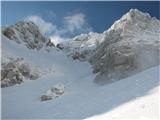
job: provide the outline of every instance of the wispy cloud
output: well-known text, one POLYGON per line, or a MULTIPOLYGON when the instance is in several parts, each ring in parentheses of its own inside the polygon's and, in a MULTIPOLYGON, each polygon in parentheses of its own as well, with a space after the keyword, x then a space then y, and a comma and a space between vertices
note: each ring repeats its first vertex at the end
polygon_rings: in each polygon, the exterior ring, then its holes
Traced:
POLYGON ((63 17, 62 21, 63 25, 58 29, 57 30, 55 33, 57 35, 65 36, 66 35, 71 35, 83 33, 87 33, 93 30, 92 29, 92 28, 88 23, 86 19, 86 15, 82 13, 75 13, 77 14, 73 14, 68 16, 63 17))
POLYGON ((34 22, 39 28, 43 34, 48 34, 52 33, 57 29, 55 25, 54 25, 50 22, 46 22, 44 19, 39 16, 35 15, 31 15, 33 16, 28 16, 25 20, 34 22))
POLYGON ((82 29, 83 25, 87 22, 85 20, 85 15, 81 13, 79 13, 69 16, 64 17, 64 21, 67 28, 70 32, 73 32, 75 30, 82 29))
MULTIPOLYGON (((52 35, 51 37, 50 35, 51 42, 52 42, 56 45, 59 43, 64 41, 64 38, 60 37, 62 36, 56 35, 52 35)), ((67 40, 66 38, 65 40, 67 40)))
POLYGON ((50 19, 55 19, 59 16, 51 10, 46 10, 45 12, 44 10, 43 16, 48 17, 50 19))

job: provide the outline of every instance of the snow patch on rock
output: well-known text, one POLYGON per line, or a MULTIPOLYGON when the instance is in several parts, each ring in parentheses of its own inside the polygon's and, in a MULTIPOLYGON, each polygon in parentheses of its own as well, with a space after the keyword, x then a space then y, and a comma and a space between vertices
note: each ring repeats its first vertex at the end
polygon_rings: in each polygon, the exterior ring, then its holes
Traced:
POLYGON ((61 83, 59 83, 53 86, 48 90, 47 89, 46 94, 41 96, 41 101, 44 101, 53 99, 58 97, 64 94, 65 90, 65 88, 63 84, 61 83))

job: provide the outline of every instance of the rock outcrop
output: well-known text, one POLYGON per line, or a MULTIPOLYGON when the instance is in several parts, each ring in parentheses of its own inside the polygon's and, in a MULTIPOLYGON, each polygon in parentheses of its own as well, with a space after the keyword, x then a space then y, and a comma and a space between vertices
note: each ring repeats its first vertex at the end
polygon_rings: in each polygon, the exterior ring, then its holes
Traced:
POLYGON ((104 35, 102 34, 91 32, 87 34, 81 34, 65 42, 60 43, 56 46, 60 49, 65 51, 68 55, 69 56, 70 56, 75 60, 85 61, 88 60, 93 53, 97 46, 101 45, 100 44, 104 39, 103 40, 104 35))
POLYGON ((25 62, 24 61, 22 58, 18 58, 16 59, 11 60, 7 63, 2 63, 1 76, 1 87, 5 87, 12 86, 17 84, 21 84, 24 80, 34 80, 39 78, 40 77, 37 71, 36 73, 34 70, 33 71, 30 65, 25 62))
POLYGON ((36 49, 38 50, 42 48, 45 42, 46 43, 48 40, 41 32, 38 27, 39 26, 36 26, 33 22, 25 21, 19 21, 21 22, 17 22, 16 24, 3 29, 2 32, 5 36, 11 40, 13 40, 20 44, 23 44, 28 47, 26 48, 32 49, 36 49))
POLYGON ((128 13, 124 15, 121 19, 117 21, 112 25, 110 29, 104 32, 105 38, 104 42, 98 47, 94 54, 90 59, 90 61, 93 66, 94 71, 92 72, 97 73, 97 78, 94 80, 99 83, 105 83, 120 79, 136 73, 148 68, 155 66, 159 64, 159 55, 160 41, 159 37, 160 33, 160 21, 155 18, 151 18, 150 14, 140 12, 136 9, 131 9, 128 13))

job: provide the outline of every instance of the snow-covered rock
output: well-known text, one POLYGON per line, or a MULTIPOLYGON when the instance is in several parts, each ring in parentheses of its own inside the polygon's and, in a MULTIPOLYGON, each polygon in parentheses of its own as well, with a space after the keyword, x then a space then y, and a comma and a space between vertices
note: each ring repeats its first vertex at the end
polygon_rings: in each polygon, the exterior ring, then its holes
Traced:
POLYGON ((41 101, 44 101, 53 99, 58 97, 64 94, 65 90, 64 85, 61 83, 59 83, 53 86, 48 90, 47 89, 46 94, 41 96, 41 101))
POLYGON ((28 47, 26 48, 32 49, 36 49, 38 50, 42 48, 45 42, 46 43, 48 41, 46 37, 42 34, 38 27, 39 26, 36 26, 33 22, 27 21, 21 21, 19 22, 18 22, 14 25, 12 25, 8 27, 3 29, 2 32, 8 39, 9 37, 9 40, 13 40, 20 44, 23 44, 28 47))
POLYGON ((88 60, 90 56, 94 53, 94 51, 99 44, 104 40, 104 35, 99 33, 89 32, 91 33, 85 34, 81 34, 65 42, 60 43, 57 47, 63 50, 70 56, 75 60, 75 59, 84 60, 88 60))
POLYGON ((45 101, 53 99, 52 96, 44 95, 41 96, 41 101, 45 101))
POLYGON ((31 71, 31 66, 25 62, 24 61, 22 58, 12 58, 12 60, 11 60, 7 63, 8 62, 2 63, 1 74, 1 87, 6 87, 11 86, 22 83, 25 80, 30 79, 30 80, 39 78, 39 73, 38 75, 35 71, 34 73, 32 69, 31 71))
POLYGON ((64 85, 62 83, 58 83, 60 84, 57 84, 53 86, 52 86, 51 90, 53 94, 54 93, 57 95, 62 95, 64 92, 64 85))
POLYGON ((106 80, 114 80, 120 79, 126 77, 143 70, 157 65, 159 64, 159 55, 160 41, 159 37, 160 33, 160 21, 155 18, 151 18, 149 14, 140 12, 139 10, 135 9, 131 9, 128 13, 124 15, 121 19, 115 22, 111 27, 111 28, 104 32, 105 38, 104 42, 99 46, 94 54, 90 59, 90 61, 93 65, 94 73, 98 73, 96 80, 96 82, 102 82, 104 79, 103 83, 106 82, 110 82, 106 80))
POLYGON ((81 51, 86 50, 92 50, 96 48, 102 41, 103 43, 103 34, 91 32, 87 34, 81 34, 75 37, 71 40, 70 40, 68 44, 69 44, 70 48, 73 49, 81 51))

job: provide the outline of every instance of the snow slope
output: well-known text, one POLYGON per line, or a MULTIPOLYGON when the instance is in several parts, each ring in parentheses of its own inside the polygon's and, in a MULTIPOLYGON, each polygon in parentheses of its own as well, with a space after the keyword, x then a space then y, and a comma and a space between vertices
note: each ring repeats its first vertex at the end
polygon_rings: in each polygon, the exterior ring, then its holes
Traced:
POLYGON ((47 52, 43 50, 38 51, 30 50, 23 46, 19 45, 12 41, 6 40, 8 39, 2 36, 2 61, 5 61, 3 55, 8 56, 13 55, 17 57, 22 57, 33 66, 37 66, 42 72, 42 77, 37 80, 31 81, 25 81, 23 84, 10 87, 2 88, 2 119, 64 119, 98 119, 105 118, 103 119, 118 118, 154 118, 158 119, 158 92, 159 84, 158 86, 159 77, 158 72, 160 67, 155 67, 147 70, 128 78, 103 86, 99 86, 93 82, 95 76, 92 72, 91 66, 86 62, 75 61, 67 57, 64 52, 54 50, 47 52), (62 96, 56 99, 44 102, 40 102, 40 96, 44 94, 49 88, 58 83, 63 83, 65 87, 65 94, 62 96), (100 114, 104 114, 103 116, 99 115, 100 114))
MULTIPOLYGON (((99 115, 96 115, 87 119, 88 120, 106 120, 106 118, 113 119, 144 119, 142 120, 151 119, 159 119, 159 89, 160 87, 158 86, 159 78, 159 67, 155 67, 144 71, 138 74, 133 76, 114 83, 110 85, 108 85, 108 90, 112 93, 114 93, 112 95, 108 96, 106 92, 106 96, 107 95, 109 99, 112 99, 112 102, 107 102, 112 106, 112 110, 105 112, 99 115), (120 103, 126 101, 127 99, 130 100, 125 103, 119 104, 120 103), (115 94, 114 94, 116 89, 116 91, 119 91, 115 94), (116 105, 120 104, 119 105, 119 106, 116 105)), ((106 88, 103 89, 105 89, 107 90, 106 88)))

